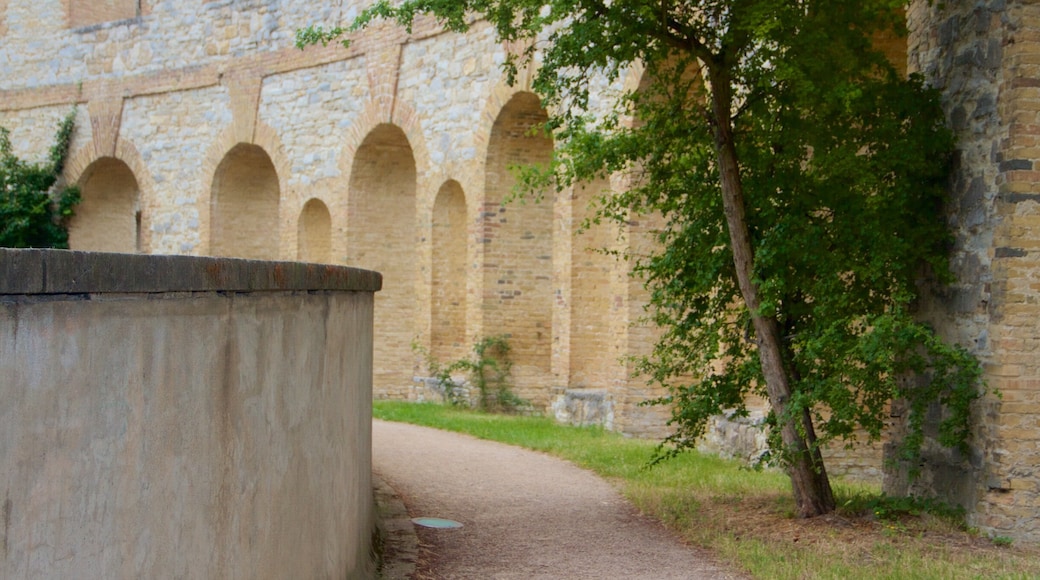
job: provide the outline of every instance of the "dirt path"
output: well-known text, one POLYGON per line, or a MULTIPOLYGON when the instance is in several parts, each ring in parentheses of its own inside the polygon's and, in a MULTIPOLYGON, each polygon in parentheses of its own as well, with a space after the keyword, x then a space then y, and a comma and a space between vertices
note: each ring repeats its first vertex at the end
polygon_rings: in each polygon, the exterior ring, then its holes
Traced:
POLYGON ((602 479, 569 463, 538 453, 443 431, 403 424, 373 421, 373 471, 399 494, 412 517, 439 517, 462 522, 462 529, 418 529, 420 554, 416 578, 471 579, 687 579, 740 577, 712 564, 704 553, 685 546, 656 522, 642 516, 602 479))

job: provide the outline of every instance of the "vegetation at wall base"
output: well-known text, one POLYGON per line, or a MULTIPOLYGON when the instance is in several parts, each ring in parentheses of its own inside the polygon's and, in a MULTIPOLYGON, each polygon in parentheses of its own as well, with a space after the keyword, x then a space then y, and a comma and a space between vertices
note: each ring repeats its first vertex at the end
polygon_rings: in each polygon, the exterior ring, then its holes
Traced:
POLYGON ((69 150, 74 129, 75 111, 68 114, 59 125, 55 145, 50 149, 48 162, 39 164, 28 163, 14 156, 8 130, 0 126, 0 247, 29 248, 68 248, 68 236, 67 225, 73 214, 73 208, 80 200, 80 192, 77 186, 55 187, 59 182, 69 150))
POLYGON ((451 30, 465 32, 476 17, 491 23, 501 40, 519 48, 503 64, 511 83, 523 67, 536 68, 532 84, 551 116, 547 125, 558 145, 551 167, 525 169, 519 187, 528 195, 620 175, 630 176, 628 191, 602 198, 599 219, 613 219, 621 225, 655 215, 662 221, 656 254, 632 256, 651 293, 650 317, 664 333, 640 369, 671 392, 657 401, 674 409, 667 456, 692 447, 712 417, 727 411, 746 413, 746 400, 757 395, 770 402, 771 458, 789 474, 799 517, 831 513, 837 505, 820 450, 834 440, 880 439, 892 400, 907 401, 907 435, 899 441, 904 459, 920 454, 927 410, 937 402, 945 407, 937 441, 965 452, 969 444, 971 405, 980 395, 981 365, 965 349, 947 344, 912 316, 923 286, 950 282, 947 255, 950 239, 943 213, 953 145, 936 92, 918 76, 903 77, 873 42, 882 35, 905 36, 905 1, 897 0, 726 0, 604 2, 600 0, 380 0, 361 13, 350 28, 299 30, 298 45, 326 43, 383 18, 410 28, 417 15, 432 14, 451 30), (590 88, 617 81, 638 62, 644 70, 640 88, 621 92, 609 110, 591 108, 590 88))
POLYGON ((593 471, 615 484, 643 513, 658 519, 692 545, 707 549, 722 562, 746 571, 753 577, 767 579, 840 578, 844 580, 984 578, 1024 579, 1040 577, 1040 548, 1012 545, 1004 538, 987 539, 964 527, 962 515, 934 501, 886 498, 868 486, 838 483, 834 489, 839 508, 829 516, 810 519, 794 518, 795 507, 785 475, 773 470, 752 471, 735 462, 690 451, 664 464, 648 467, 655 443, 631 438, 596 427, 573 427, 557 424, 551 418, 480 413, 437 404, 375 401, 375 418, 435 427, 549 453, 593 471))
POLYGON ((472 408, 488 412, 519 412, 530 408, 529 402, 517 396, 511 389, 510 376, 512 365, 509 355, 511 349, 506 336, 490 336, 477 341, 472 348, 472 354, 468 357, 446 362, 439 360, 420 344, 413 343, 412 348, 424 358, 428 369, 436 381, 445 401, 452 406, 472 408), (470 390, 476 389, 475 397, 470 390), (464 375, 466 379, 460 379, 459 375, 464 375))

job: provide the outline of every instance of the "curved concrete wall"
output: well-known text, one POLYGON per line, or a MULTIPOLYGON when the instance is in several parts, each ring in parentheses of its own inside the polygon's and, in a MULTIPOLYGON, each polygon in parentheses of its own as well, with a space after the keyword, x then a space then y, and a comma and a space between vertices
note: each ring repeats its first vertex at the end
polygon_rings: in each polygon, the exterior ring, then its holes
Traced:
POLYGON ((0 491, 0 578, 357 578, 369 576, 373 514, 370 467, 373 292, 382 285, 379 274, 342 267, 167 256, 132 256, 32 250, 0 250, 0 491))

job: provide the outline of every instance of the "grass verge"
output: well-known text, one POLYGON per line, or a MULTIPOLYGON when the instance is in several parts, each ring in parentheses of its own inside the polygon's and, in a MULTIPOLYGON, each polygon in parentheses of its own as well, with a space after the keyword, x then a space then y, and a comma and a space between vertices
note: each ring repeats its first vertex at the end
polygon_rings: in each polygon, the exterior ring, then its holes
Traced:
POLYGON ((691 452, 652 468, 646 467, 656 443, 626 437, 598 428, 579 428, 560 425, 548 418, 483 414, 433 404, 375 401, 374 417, 440 428, 549 453, 593 471, 614 483, 641 511, 659 519, 692 544, 711 550, 721 561, 746 571, 756 578, 797 579, 812 578, 859 579, 1040 578, 1040 550, 991 540, 965 529, 956 516, 930 506, 881 498, 877 491, 860 485, 836 485, 839 509, 834 515, 808 520, 796 520, 787 478, 778 472, 750 471, 733 462, 691 452))

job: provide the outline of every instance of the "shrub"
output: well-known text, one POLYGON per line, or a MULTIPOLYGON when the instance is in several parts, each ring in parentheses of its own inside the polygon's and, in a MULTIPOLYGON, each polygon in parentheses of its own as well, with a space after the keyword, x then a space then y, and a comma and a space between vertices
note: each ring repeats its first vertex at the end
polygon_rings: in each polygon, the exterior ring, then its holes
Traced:
POLYGON ((55 145, 51 148, 47 162, 39 164, 26 163, 13 154, 8 130, 0 126, 0 247, 29 248, 68 248, 68 221, 74 215, 73 208, 80 200, 80 192, 77 186, 58 186, 70 146, 74 127, 75 111, 68 113, 59 126, 55 145))
POLYGON ((515 412, 528 406, 528 402, 517 396, 511 390, 509 378, 512 364, 509 358, 510 347, 506 336, 492 336, 479 340, 473 347, 473 354, 469 357, 450 362, 446 365, 437 360, 420 346, 414 345, 415 349, 423 354, 429 368, 446 402, 454 406, 473 407, 486 411, 515 412), (462 380, 457 377, 463 373, 467 378, 462 380))

